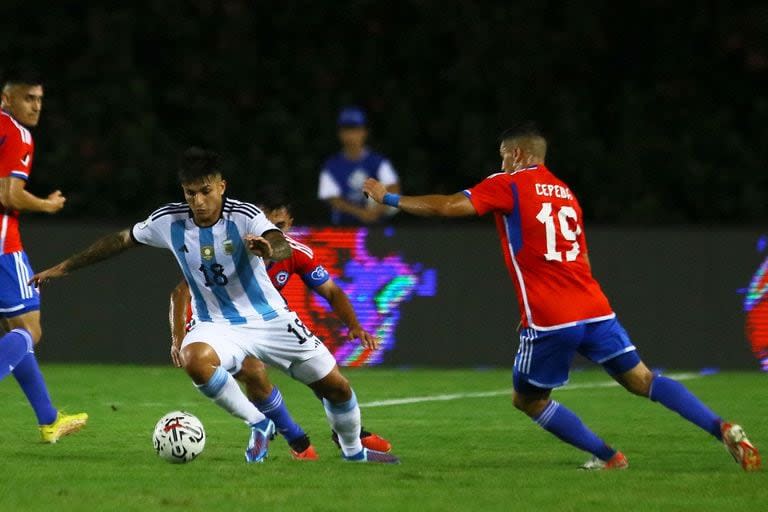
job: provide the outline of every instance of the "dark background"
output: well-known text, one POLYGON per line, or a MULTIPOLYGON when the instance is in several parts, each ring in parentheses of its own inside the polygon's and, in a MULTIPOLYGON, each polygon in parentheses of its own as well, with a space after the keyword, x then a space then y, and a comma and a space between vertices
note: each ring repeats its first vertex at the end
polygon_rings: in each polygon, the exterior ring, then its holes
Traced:
MULTIPOLYGON (((759 263, 752 247, 768 216, 768 6, 765 2, 672 2, 652 0, 635 5, 604 1, 570 2, 527 0, 486 2, 404 1, 273 2, 196 0, 68 2, 3 1, 0 16, 0 70, 26 65, 38 66, 45 76, 46 100, 41 124, 34 132, 37 151, 29 189, 41 196, 58 187, 70 198, 57 218, 24 217, 23 234, 35 268, 42 269, 103 233, 142 218, 161 203, 181 198, 174 178, 177 153, 189 144, 206 145, 224 154, 233 197, 256 201, 262 185, 284 186, 297 206, 300 223, 324 223, 329 216, 326 207, 315 199, 318 173, 324 159, 337 149, 335 119, 339 106, 358 103, 370 113, 373 147, 391 156, 406 193, 456 192, 498 169, 496 135, 517 120, 535 119, 550 140, 549 166, 580 196, 589 229, 592 262, 614 305, 651 365, 686 367, 752 365, 743 336, 743 320, 736 288, 744 286, 759 263)), ((440 269, 440 296, 406 302, 393 364, 510 364, 515 345, 516 305, 488 220, 433 223, 398 215, 400 249, 440 269), (430 343, 415 343, 425 331, 430 343), (478 255, 466 253, 477 242, 478 255)), ((179 277, 170 259, 161 252, 143 251, 84 271, 45 291, 43 353, 56 360, 165 362, 167 351, 165 312, 167 293, 179 277)))
POLYGON ((404 1, 272 2, 195 0, 70 2, 4 1, 0 21, 0 68, 23 62, 39 65, 46 75, 46 103, 41 125, 34 133, 38 149, 31 187, 40 194, 59 187, 71 198, 62 216, 120 219, 144 215, 160 203, 179 198, 173 174, 177 152, 190 143, 207 145, 225 154, 235 196, 251 199, 263 183, 287 186, 304 223, 327 220, 327 209, 315 201, 317 174, 324 158, 336 148, 334 119, 339 106, 355 102, 370 111, 373 147, 390 155, 408 193, 455 192, 498 169, 496 135, 517 119, 536 119, 551 140, 550 164, 580 196, 588 223, 641 225, 685 223, 759 224, 768 220, 768 6, 765 2, 644 2, 630 5, 607 1, 561 2, 526 0, 487 2, 404 1))
MULTIPOLYGON (((742 229, 638 228, 596 228, 588 230, 593 268, 620 319, 650 366, 669 368, 756 368, 744 335, 743 296, 736 291, 747 286, 762 257, 753 249, 760 232, 742 229)), ((386 237, 374 230, 368 237, 368 247, 380 256, 396 251, 407 261, 437 269, 437 296, 412 298, 399 305, 402 315, 396 332, 397 346, 383 361, 388 365, 489 366, 511 367, 518 340, 515 328, 519 319, 513 286, 505 269, 492 223, 487 219, 484 225, 461 224, 452 226, 419 225, 398 227, 395 237, 386 237)), ((181 277, 175 261, 167 251, 141 247, 108 261, 79 271, 42 289, 44 342, 37 349, 45 360, 168 364, 170 340, 167 318, 169 293, 181 277)), ((27 245, 39 268, 47 267, 101 235, 127 226, 34 222, 26 229, 27 245)))

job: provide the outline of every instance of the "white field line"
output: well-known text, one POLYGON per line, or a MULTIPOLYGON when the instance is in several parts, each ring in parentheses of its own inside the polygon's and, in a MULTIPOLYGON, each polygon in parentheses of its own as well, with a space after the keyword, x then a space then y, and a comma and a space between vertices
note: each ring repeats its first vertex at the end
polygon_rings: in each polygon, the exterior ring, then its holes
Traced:
MULTIPOLYGON (((360 404, 361 408, 383 407, 427 402, 448 401, 469 398, 481 398, 507 395, 511 395, 511 387, 506 389, 493 391, 461 393, 435 395, 416 397, 365 402, 360 404)), ((592 383, 570 384, 556 390, 559 392, 573 390, 615 387, 620 385, 614 381, 605 381, 592 383)), ((702 377, 697 373, 679 373, 666 375, 676 380, 688 380, 702 377)))
MULTIPOLYGON (((511 385, 510 388, 492 391, 434 395, 375 401, 360 403, 361 408, 383 407, 428 402, 447 401, 471 398, 480 398, 511 395, 511 385)), ((104 402, 104 406, 111 406, 118 409, 124 407, 145 407, 149 408, 166 407, 173 407, 184 410, 200 405, 194 402, 164 402, 156 401, 150 402, 128 403, 115 401, 113 402, 104 402)), ((561 388, 557 388, 557 392, 572 390, 615 387, 619 384, 612 380, 599 382, 571 384, 561 388)), ((666 375, 676 380, 689 380, 702 377, 699 373, 679 373, 666 375)))

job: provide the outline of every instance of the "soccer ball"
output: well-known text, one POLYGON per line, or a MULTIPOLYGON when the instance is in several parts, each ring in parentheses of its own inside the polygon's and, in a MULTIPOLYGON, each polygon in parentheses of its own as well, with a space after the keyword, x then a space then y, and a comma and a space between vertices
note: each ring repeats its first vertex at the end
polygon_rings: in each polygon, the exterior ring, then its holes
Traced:
POLYGON ((202 452, 205 445, 206 437, 204 427, 198 418, 186 411, 173 411, 163 416, 156 424, 153 435, 153 443, 156 453, 165 460, 174 463, 185 463, 194 459, 202 452))

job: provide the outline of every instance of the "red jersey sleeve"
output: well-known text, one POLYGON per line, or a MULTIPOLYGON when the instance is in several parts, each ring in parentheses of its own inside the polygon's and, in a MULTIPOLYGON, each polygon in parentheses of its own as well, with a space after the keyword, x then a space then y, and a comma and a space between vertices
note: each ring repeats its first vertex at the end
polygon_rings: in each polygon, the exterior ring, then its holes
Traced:
POLYGON ((317 260, 311 248, 289 237, 286 237, 292 248, 293 268, 293 272, 299 275, 305 284, 309 287, 314 289, 328 281, 330 276, 326 269, 317 260))
POLYGON ((465 190, 463 192, 469 199, 473 205, 478 215, 484 215, 489 212, 495 212, 506 213, 511 212, 514 206, 514 199, 509 174, 502 172, 490 176, 475 186, 465 190))
POLYGON ((15 177, 27 181, 31 170, 33 149, 31 136, 28 130, 22 127, 16 125, 16 123, 8 119, 7 114, 0 122, 0 177, 15 177))
POLYGON ((291 244, 296 264, 295 272, 301 276, 301 280, 310 288, 316 288, 330 279, 330 275, 323 265, 315 259, 315 253, 305 245, 301 244, 295 245, 291 244))
POLYGON ((306 273, 311 271, 314 267, 315 262, 314 253, 302 248, 295 244, 291 244, 293 252, 294 264, 294 272, 302 277, 306 273))

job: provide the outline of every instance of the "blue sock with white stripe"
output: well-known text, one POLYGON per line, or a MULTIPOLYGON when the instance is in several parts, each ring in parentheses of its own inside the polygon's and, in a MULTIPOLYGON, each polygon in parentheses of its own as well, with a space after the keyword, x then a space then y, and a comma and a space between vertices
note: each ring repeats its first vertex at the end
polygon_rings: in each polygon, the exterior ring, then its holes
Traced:
POLYGON ((34 352, 30 351, 26 355, 18 364, 13 371, 14 376, 25 394, 36 415, 37 419, 39 425, 49 425, 55 422, 58 414, 57 410, 53 405, 43 376, 34 352))
POLYGON ((31 335, 24 329, 18 328, 12 330, 0 338, 0 381, 12 373, 15 368, 28 353, 32 351, 33 347, 33 343, 31 335))
POLYGON ((608 461, 616 452, 594 433, 572 412, 556 401, 551 400, 539 416, 533 419, 536 423, 563 441, 592 454, 604 461, 608 461))
POLYGON ((277 387, 278 386, 274 386, 272 391, 268 398, 262 401, 255 401, 254 403, 259 410, 268 418, 273 421, 279 433, 290 443, 306 435, 299 425, 294 421, 285 404, 282 395, 277 387))
POLYGON ((672 379, 657 374, 651 383, 649 398, 653 401, 658 402, 708 432, 719 440, 721 439, 721 418, 712 411, 682 384, 672 379))

